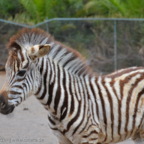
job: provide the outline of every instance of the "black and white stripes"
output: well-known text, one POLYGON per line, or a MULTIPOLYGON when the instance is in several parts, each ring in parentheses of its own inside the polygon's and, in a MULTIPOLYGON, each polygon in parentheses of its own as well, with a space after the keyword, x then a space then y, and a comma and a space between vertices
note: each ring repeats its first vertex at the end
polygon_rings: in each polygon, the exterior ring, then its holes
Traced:
POLYGON ((120 70, 111 74, 104 76, 96 76, 86 64, 82 56, 76 51, 66 47, 51 39, 51 37, 40 30, 30 30, 26 29, 21 32, 12 38, 9 45, 10 54, 6 66, 9 80, 8 82, 9 88, 7 93, 8 101, 11 105, 18 105, 30 95, 34 94, 40 101, 48 111, 48 115, 49 125, 57 136, 61 144, 105 144, 119 142, 126 139, 131 138, 135 139, 135 141, 139 140, 143 141, 144 135, 144 72, 144 68, 140 67, 139 68, 135 67, 120 70), (30 56, 33 55, 33 58, 30 56))

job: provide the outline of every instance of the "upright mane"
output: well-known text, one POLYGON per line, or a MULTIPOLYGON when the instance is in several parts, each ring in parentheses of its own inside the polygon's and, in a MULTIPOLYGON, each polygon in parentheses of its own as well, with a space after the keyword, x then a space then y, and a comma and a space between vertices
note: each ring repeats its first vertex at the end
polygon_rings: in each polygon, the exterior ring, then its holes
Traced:
POLYGON ((60 66, 67 70, 71 73, 81 76, 83 76, 87 74, 92 74, 92 70, 91 69, 86 63, 86 61, 84 57, 77 51, 69 47, 64 45, 59 42, 54 40, 54 39, 51 35, 40 29, 29 29, 25 28, 21 30, 17 33, 17 34, 11 37, 9 42, 8 45, 8 49, 11 50, 12 48, 19 49, 23 49, 27 50, 34 45, 40 44, 39 45, 47 44, 51 44, 51 49, 47 57, 51 59, 55 62, 60 66))

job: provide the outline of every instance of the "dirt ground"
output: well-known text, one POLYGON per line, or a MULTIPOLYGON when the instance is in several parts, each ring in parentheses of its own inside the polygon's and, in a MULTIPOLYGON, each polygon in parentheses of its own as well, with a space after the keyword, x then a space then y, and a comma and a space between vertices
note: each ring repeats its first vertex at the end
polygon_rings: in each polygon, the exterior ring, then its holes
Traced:
MULTIPOLYGON (((57 139, 52 133, 48 126, 47 121, 47 112, 43 107, 37 100, 34 96, 32 96, 29 98, 19 106, 16 108, 15 109, 13 113, 8 115, 4 115, 0 114, 0 144, 58 144, 57 139)), ((0 73, 0 88, 1 88, 5 80, 5 75, 4 73, 0 73)), ((135 144, 131 141, 125 141, 127 142, 118 143, 121 144, 135 144)))

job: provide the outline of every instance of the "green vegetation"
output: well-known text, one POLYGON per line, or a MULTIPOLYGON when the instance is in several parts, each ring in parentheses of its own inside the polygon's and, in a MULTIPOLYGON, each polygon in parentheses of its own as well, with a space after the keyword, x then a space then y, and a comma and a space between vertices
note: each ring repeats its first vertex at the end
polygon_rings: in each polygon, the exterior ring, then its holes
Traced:
POLYGON ((88 15, 95 16, 112 17, 118 17, 135 18, 144 18, 144 9, 143 4, 144 6, 144 1, 142 0, 90 0, 84 7, 84 8, 87 12, 88 15))
MULTIPOLYGON (((123 18, 144 18, 144 0, 0 0, 0 18, 6 19, 20 23, 31 25, 38 23, 47 19, 61 17, 109 17, 116 18, 114 17, 123 18)), ((97 20, 99 21, 52 21, 48 23, 42 25, 39 27, 47 31, 55 37, 55 39, 73 48, 77 49, 81 53, 88 59, 90 64, 96 72, 110 72, 114 70, 114 58, 115 60, 114 51, 114 25, 113 21, 103 21, 97 20)), ((117 21, 117 67, 120 68, 137 65, 144 65, 144 37, 143 39, 144 31, 144 21, 117 21)), ((21 27, 16 26, 0 22, 0 31, 1 29, 0 38, 0 57, 4 56, 2 61, 5 61, 6 57, 3 53, 3 48, 8 41, 9 37, 18 31, 21 27)))
POLYGON ((11 20, 22 23, 33 24, 43 21, 48 18, 63 17, 115 17, 136 18, 144 18, 144 1, 142 0, 12 0, 0 0, 0 17, 6 19, 11 20))

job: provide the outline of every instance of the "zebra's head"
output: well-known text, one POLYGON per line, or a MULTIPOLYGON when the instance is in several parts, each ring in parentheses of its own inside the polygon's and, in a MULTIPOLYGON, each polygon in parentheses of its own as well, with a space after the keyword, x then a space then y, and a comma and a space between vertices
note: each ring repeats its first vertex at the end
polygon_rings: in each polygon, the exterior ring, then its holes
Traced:
POLYGON ((14 36, 10 39, 9 49, 9 53, 5 68, 6 70, 6 77, 7 79, 0 93, 0 112, 4 114, 8 114, 12 112, 14 108, 29 96, 33 94, 40 83, 41 82, 39 77, 40 75, 38 64, 39 61, 41 57, 44 57, 48 53, 50 49, 50 45, 48 43, 48 37, 42 33, 44 33, 45 32, 38 30, 32 30, 26 29, 28 30, 23 31, 19 34, 14 36))

